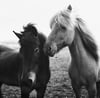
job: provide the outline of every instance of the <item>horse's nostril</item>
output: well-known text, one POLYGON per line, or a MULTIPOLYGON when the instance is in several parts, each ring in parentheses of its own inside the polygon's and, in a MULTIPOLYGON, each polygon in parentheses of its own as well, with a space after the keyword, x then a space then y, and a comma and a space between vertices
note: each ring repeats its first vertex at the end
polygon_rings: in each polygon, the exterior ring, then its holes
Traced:
POLYGON ((51 47, 49 45, 48 50, 49 51, 51 51, 51 47))

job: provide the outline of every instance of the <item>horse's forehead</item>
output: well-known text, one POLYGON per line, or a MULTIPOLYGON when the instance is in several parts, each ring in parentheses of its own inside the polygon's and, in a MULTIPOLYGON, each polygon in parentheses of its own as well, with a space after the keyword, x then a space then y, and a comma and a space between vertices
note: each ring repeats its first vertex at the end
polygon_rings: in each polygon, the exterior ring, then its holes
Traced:
POLYGON ((29 32, 25 34, 24 32, 23 36, 20 41, 23 45, 24 44, 29 45, 27 44, 34 46, 36 46, 40 44, 38 36, 39 35, 35 36, 34 33, 30 32, 29 32))
POLYGON ((60 24, 66 26, 64 27, 68 27, 71 23, 71 20, 69 15, 61 12, 61 13, 56 14, 51 20, 50 27, 53 28, 51 27, 55 24, 60 24))
POLYGON ((26 32, 24 33, 22 38, 31 40, 35 38, 33 37, 36 36, 33 32, 26 32))
POLYGON ((29 32, 24 32, 23 36, 26 37, 28 37, 34 35, 34 33, 32 32, 27 31, 29 32))

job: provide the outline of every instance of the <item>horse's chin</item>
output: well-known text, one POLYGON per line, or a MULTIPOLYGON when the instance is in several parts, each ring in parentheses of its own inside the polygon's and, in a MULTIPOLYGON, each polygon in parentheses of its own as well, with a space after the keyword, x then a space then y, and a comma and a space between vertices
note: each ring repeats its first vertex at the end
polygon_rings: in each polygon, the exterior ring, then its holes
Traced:
POLYGON ((55 52, 52 52, 48 53, 49 56, 52 57, 57 53, 55 52))

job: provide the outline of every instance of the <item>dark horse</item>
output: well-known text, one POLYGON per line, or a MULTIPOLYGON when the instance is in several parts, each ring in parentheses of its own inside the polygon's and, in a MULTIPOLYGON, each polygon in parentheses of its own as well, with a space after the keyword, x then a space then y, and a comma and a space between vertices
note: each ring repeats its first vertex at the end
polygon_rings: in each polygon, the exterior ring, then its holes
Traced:
POLYGON ((97 51, 97 46, 94 40, 91 36, 91 34, 89 30, 87 28, 84 22, 81 18, 77 17, 73 17, 72 8, 70 4, 67 9, 58 13, 52 18, 50 26, 51 28, 51 32, 47 39, 46 44, 44 49, 47 54, 51 56, 55 56, 53 55, 58 52, 63 48, 67 46, 68 46, 71 56, 71 63, 69 67, 69 74, 70 76, 73 89, 76 95, 76 98, 80 98, 80 90, 82 86, 85 86, 88 91, 89 98, 95 98, 97 91, 97 90, 100 86, 98 81, 97 83, 98 78, 99 64, 98 65, 99 57, 97 51), (99 85, 99 86, 97 89, 96 87, 96 83, 99 85))
MULTIPOLYGON (((16 33, 14 30, 15 35, 19 38, 20 48, 19 52, 16 52, 12 49, 2 46, 0 46, 0 86, 4 83, 8 85, 17 86, 21 87, 21 98, 29 98, 30 91, 31 92, 34 88, 37 92, 37 98, 43 98, 50 76, 49 61, 49 57, 44 54, 43 47, 46 39, 45 36, 39 33, 38 32, 35 26, 31 24, 28 24, 21 33, 16 33)), ((0 98, 2 98, 2 95, 0 91, 0 98)))

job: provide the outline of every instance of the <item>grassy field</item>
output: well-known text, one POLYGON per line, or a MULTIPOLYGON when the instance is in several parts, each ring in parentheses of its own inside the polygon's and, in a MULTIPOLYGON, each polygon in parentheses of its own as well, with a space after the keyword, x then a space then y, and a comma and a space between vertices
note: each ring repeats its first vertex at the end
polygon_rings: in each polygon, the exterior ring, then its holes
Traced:
MULTIPOLYGON (((67 48, 64 49, 54 56, 55 57, 50 58, 50 63, 51 73, 51 77, 49 82, 48 85, 45 95, 45 98, 74 98, 73 90, 72 89, 70 79, 68 73, 68 69, 70 62, 71 59, 70 56, 69 52, 67 48)), ((4 85, 2 87, 2 91, 4 98, 20 98, 20 88, 10 86, 4 85)), ((18 46, 16 47, 13 43, 13 45, 7 44, 11 47, 14 46, 12 47, 16 49, 17 48, 18 48, 18 46)), ((32 96, 34 96, 35 92, 34 94, 34 90, 31 94, 31 96, 33 98, 32 96)), ((84 96, 82 98, 86 98, 84 96)), ((83 96, 84 94, 84 93, 83 91, 83 96)))

